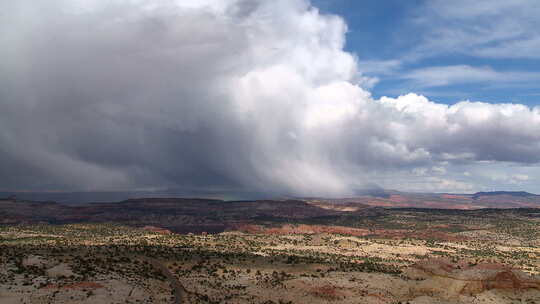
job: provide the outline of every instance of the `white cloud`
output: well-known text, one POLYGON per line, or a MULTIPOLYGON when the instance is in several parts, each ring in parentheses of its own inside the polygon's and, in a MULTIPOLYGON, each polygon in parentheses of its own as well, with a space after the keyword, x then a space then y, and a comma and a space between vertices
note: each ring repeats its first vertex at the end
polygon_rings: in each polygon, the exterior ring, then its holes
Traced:
POLYGON ((443 175, 447 173, 447 171, 444 167, 440 167, 434 166, 431 170, 436 174, 443 175))
POLYGON ((414 168, 412 171, 413 174, 419 176, 423 176, 427 175, 428 171, 428 169, 426 168, 419 167, 421 168, 414 168))
POLYGON ((481 83, 493 85, 506 86, 518 84, 522 85, 526 83, 538 83, 540 80, 540 73, 532 72, 523 72, 507 71, 503 72, 497 71, 488 66, 480 67, 475 67, 467 65, 455 65, 451 66, 438 66, 416 69, 403 74, 401 78, 411 80, 415 86, 424 87, 449 86, 448 85, 481 83))
POLYGON ((467 192, 471 191, 474 187, 474 185, 456 180, 439 178, 430 178, 429 181, 432 184, 431 189, 438 189, 439 191, 450 192, 467 192))
POLYGON ((529 180, 529 176, 524 174, 514 174, 513 176, 512 174, 512 179, 516 180, 517 181, 527 181, 529 180))
POLYGON ((525 182, 529 181, 530 177, 528 175, 524 174, 506 174, 501 172, 497 172, 490 176, 493 181, 497 181, 502 182, 509 184, 521 184, 525 182))
POLYGON ((519 0, 515 1, 495 0, 482 0, 473 2, 465 0, 448 1, 440 0, 428 2, 417 21, 419 25, 424 26, 429 30, 426 37, 416 50, 421 52, 425 55, 445 53, 460 53, 484 57, 503 58, 540 58, 540 53, 534 51, 539 47, 540 34, 537 30, 540 25, 540 4, 534 0, 519 0))
POLYGON ((320 13, 307 2, 299 0, 247 1, 242 0, 190 2, 129 0, 102 1, 75 13, 64 10, 69 3, 61 0, 38 4, 34 1, 22 0, 8 4, 13 14, 0 18, 0 91, 0 172, 12 172, 0 177, 0 182, 8 187, 58 188, 62 189, 167 187, 226 188, 305 195, 348 195, 360 185, 376 182, 386 186, 441 191, 470 191, 477 186, 454 177, 463 167, 493 166, 502 163, 534 164, 540 162, 540 109, 517 104, 494 104, 464 101, 451 106, 437 103, 417 94, 374 99, 362 83, 356 58, 343 50, 346 26, 341 18, 320 13))
POLYGON ((385 75, 392 74, 402 66, 402 62, 396 59, 390 60, 360 60, 359 66, 362 72, 368 74, 385 75))

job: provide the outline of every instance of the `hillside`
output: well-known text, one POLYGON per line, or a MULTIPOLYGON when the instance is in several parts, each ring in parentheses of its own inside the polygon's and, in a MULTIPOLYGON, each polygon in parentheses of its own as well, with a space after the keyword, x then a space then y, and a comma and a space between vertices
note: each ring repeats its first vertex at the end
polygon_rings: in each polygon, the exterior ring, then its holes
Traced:
POLYGON ((506 191, 484 192, 478 192, 474 194, 423 193, 412 193, 393 191, 388 191, 381 195, 367 195, 349 198, 336 199, 316 198, 310 199, 314 201, 339 203, 354 202, 371 206, 390 207, 406 207, 427 208, 450 209, 462 209, 467 210, 471 209, 492 208, 540 208, 540 196, 526 192, 512 192, 506 191))

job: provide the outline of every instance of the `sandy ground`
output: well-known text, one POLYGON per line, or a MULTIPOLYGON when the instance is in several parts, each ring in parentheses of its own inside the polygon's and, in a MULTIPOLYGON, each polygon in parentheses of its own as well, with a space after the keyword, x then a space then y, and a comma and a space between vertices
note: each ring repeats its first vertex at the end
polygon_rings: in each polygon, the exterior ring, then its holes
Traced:
MULTIPOLYGON (((415 277, 406 271, 400 274, 362 272, 346 268, 365 262, 368 257, 382 265, 397 265, 406 267, 425 256, 434 256, 441 253, 456 253, 455 258, 461 261, 462 253, 482 248, 473 243, 441 241, 431 246, 424 240, 402 240, 375 239, 324 233, 313 235, 256 235, 232 232, 217 235, 199 236, 188 235, 166 236, 133 230, 133 235, 118 235, 102 237, 71 238, 75 243, 90 247, 99 244, 128 243, 153 245, 148 252, 148 257, 154 257, 167 266, 190 294, 208 297, 219 303, 293 303, 338 303, 395 304, 400 303, 421 304, 433 303, 450 304, 501 304, 505 303, 540 304, 540 290, 488 290, 472 295, 459 294, 460 283, 437 277, 415 277), (214 256, 204 261, 199 269, 193 269, 201 260, 200 256, 172 259, 152 251, 160 246, 174 253, 185 249, 203 248, 209 252, 225 251, 234 255, 228 261, 222 256, 214 256), (328 257, 328 260, 313 260, 285 263, 286 255, 298 257, 328 257), (337 267, 341 260, 352 262, 344 267, 337 267)), ((27 251, 26 255, 0 256, 0 304, 22 303, 33 304, 59 303, 66 304, 87 303, 105 304, 132 303, 172 303, 171 287, 166 278, 154 277, 138 274, 131 277, 125 270, 128 266, 139 265, 145 260, 130 259, 123 267, 119 260, 124 252, 107 255, 114 262, 108 262, 92 275, 84 278, 70 257, 87 252, 52 253, 27 251), (15 261, 19 259, 28 272, 18 272, 15 261), (32 268, 40 268, 41 272, 32 272, 32 268)), ((495 243, 487 247, 503 254, 518 252, 515 258, 531 263, 539 263, 540 248, 495 243)), ((194 303, 205 303, 200 296, 194 303)), ((40 236, 32 232, 24 233, 29 235, 40 236)))

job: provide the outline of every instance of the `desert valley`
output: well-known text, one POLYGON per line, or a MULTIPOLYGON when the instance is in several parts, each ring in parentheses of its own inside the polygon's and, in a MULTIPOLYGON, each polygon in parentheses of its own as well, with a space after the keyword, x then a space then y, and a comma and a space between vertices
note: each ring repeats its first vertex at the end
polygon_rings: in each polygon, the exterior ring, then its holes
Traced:
POLYGON ((540 201, 536 196, 519 193, 483 193, 467 196, 402 194, 360 197, 355 199, 313 199, 250 201, 227 201, 200 199, 154 198, 132 199, 116 203, 99 203, 68 206, 52 202, 32 202, 13 198, 0 200, 0 303, 17 303, 381 303, 540 303, 540 201), (459 199, 463 204, 451 209, 437 209, 425 207, 446 203, 459 199), (499 208, 503 203, 523 208, 499 208))

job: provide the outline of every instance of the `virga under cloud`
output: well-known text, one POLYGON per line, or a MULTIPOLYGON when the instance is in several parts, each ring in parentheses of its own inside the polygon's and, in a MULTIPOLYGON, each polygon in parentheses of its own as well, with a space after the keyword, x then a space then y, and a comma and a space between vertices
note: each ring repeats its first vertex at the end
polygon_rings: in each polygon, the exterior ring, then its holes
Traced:
POLYGON ((343 50, 347 26, 339 16, 322 14, 306 0, 263 1, 149 1, 141 0, 87 1, 35 1, 19 0, 0 3, 0 79, 0 184, 7 189, 111 190, 156 187, 190 187, 200 189, 248 189, 256 191, 304 195, 350 195, 358 188, 373 184, 411 190, 468 191, 485 187, 484 168, 501 171, 513 166, 516 183, 532 181, 531 170, 540 160, 540 109, 517 104, 493 104, 463 101, 451 106, 436 103, 413 93, 395 98, 373 99, 366 89, 369 85, 355 56, 343 50))

